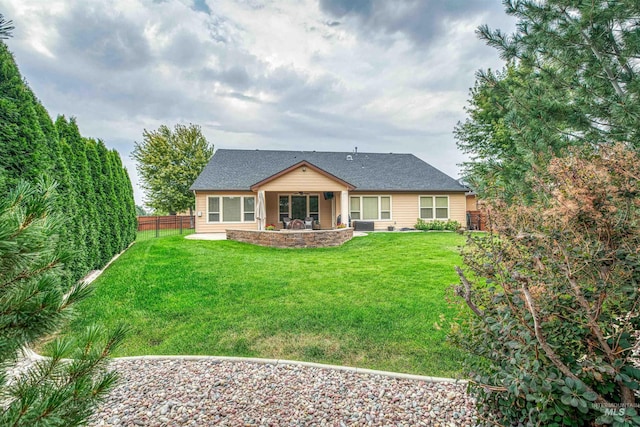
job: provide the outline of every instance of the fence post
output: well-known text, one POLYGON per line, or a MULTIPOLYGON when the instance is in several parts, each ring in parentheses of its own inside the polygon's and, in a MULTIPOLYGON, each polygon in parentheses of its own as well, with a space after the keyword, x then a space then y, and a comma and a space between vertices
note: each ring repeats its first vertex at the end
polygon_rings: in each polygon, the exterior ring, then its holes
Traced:
POLYGON ((180 225, 179 227, 180 231, 180 235, 184 234, 183 233, 183 218, 181 215, 180 220, 180 225))
POLYGON ((156 216, 156 237, 159 237, 160 223, 160 217, 158 216, 156 216))

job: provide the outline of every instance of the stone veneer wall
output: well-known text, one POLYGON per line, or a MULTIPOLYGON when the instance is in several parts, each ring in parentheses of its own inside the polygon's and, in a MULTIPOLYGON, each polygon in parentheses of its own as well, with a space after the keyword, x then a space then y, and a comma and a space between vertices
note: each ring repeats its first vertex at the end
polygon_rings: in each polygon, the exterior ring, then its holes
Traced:
POLYGON ((226 229, 226 235, 228 240, 232 240, 264 246, 283 248, 308 248, 338 246, 353 238, 353 228, 343 228, 345 229, 323 230, 288 230, 272 231, 242 230, 226 229))

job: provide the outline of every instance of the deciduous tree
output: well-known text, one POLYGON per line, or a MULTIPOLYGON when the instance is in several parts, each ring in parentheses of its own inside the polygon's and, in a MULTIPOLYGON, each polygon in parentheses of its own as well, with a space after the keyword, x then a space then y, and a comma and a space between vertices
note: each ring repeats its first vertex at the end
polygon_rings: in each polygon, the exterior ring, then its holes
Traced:
POLYGON ((209 144, 203 135, 199 126, 192 124, 187 126, 178 124, 172 130, 163 125, 156 131, 143 131, 143 142, 136 144, 131 157, 137 161, 137 167, 146 197, 146 205, 157 211, 164 211, 172 213, 193 209, 195 202, 194 195, 189 189, 208 161, 213 153, 213 146, 209 144))

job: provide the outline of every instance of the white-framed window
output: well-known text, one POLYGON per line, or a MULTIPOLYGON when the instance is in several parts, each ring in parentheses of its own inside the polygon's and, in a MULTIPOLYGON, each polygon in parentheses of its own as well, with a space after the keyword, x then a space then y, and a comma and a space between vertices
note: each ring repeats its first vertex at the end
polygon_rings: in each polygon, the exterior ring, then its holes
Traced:
POLYGON ((434 195, 432 196, 419 196, 419 202, 420 218, 426 220, 449 220, 449 196, 440 196, 434 195))
POLYGON ((350 212, 351 220, 390 220, 392 216, 391 211, 391 196, 350 196, 350 212))
POLYGON ((208 196, 207 209, 207 220, 209 223, 218 222, 255 222, 255 196, 208 196))
POLYGON ((319 195, 313 194, 281 194, 278 196, 279 202, 279 219, 282 223, 284 217, 288 217, 292 219, 303 219, 306 217, 311 217, 315 221, 319 221, 319 206, 320 202, 319 195))
POLYGON ((253 197, 244 197, 244 201, 243 218, 245 222, 251 222, 255 221, 255 198, 253 197))
POLYGON ((350 212, 351 220, 360 220, 361 218, 361 201, 360 197, 351 197, 350 200, 350 212))

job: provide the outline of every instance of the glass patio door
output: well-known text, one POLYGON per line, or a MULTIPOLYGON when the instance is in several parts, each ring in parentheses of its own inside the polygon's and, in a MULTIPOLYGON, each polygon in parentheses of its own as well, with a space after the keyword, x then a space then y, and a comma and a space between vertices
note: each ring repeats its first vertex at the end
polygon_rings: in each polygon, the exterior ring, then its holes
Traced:
POLYGON ((291 195, 291 219, 304 219, 307 215, 307 196, 299 196, 291 195))

